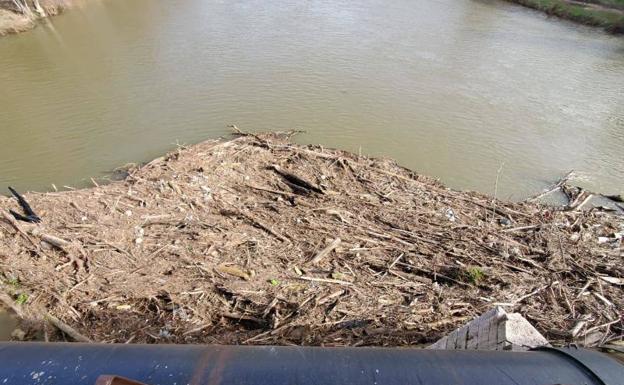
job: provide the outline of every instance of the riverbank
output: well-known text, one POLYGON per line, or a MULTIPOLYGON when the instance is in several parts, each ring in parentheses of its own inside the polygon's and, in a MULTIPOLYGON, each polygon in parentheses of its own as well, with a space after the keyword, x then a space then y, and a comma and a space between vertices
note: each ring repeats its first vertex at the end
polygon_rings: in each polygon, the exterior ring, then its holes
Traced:
POLYGON ((34 28, 35 24, 34 20, 30 18, 14 12, 9 11, 4 9, 0 9, 0 36, 2 36, 13 33, 17 33, 26 31, 34 28))
POLYGON ((22 317, 25 337, 52 340, 74 339, 107 342, 344 345, 411 345, 431 342, 497 304, 522 313, 551 341, 593 344, 622 335, 621 313, 624 308, 622 249, 623 218, 601 210, 581 211, 582 198, 566 211, 529 202, 513 203, 495 200, 483 194, 450 190, 436 181, 403 168, 393 162, 315 146, 293 145, 285 135, 244 135, 232 141, 208 141, 178 150, 130 171, 123 181, 76 191, 24 194, 43 222, 36 225, 15 221, 6 210, 20 210, 14 199, 0 196, 0 262, 2 267, 0 299, 22 317))
POLYGON ((56 15, 71 7, 77 3, 77 0, 21 0, 17 1, 9 0, 0 0, 0 36, 27 31, 35 27, 38 19, 56 15))
POLYGON ((593 0, 591 1, 583 0, 507 0, 512 2, 544 12, 549 15, 555 16, 587 25, 599 27, 603 28, 605 31, 616 34, 624 34, 624 0, 593 0))

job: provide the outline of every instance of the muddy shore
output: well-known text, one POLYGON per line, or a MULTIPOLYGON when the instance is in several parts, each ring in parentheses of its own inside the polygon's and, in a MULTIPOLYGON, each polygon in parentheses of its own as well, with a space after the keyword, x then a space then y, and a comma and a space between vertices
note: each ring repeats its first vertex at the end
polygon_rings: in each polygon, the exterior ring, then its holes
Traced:
POLYGON ((433 180, 401 167, 391 160, 369 158, 341 151, 292 144, 286 136, 274 135, 244 135, 232 141, 209 141, 175 151, 145 165, 131 169, 124 180, 88 189, 53 193, 30 193, 24 195, 43 220, 39 225, 13 220, 7 209, 20 210, 14 199, 0 196, 0 299, 21 317, 25 339, 84 340, 108 342, 417 346, 432 341, 496 305, 524 314, 550 341, 593 345, 621 337, 624 304, 622 235, 624 228, 623 218, 600 209, 582 210, 578 203, 563 210, 533 202, 507 203, 478 193, 454 191, 433 180))

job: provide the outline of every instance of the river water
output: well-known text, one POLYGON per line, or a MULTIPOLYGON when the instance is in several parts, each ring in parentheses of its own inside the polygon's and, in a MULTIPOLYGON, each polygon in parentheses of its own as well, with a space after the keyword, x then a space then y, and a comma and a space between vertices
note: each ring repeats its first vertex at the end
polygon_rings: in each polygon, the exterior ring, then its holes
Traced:
POLYGON ((0 307, 0 341, 6 341, 11 339, 11 335, 13 331, 17 325, 16 319, 7 313, 0 307))
POLYGON ((440 179, 452 187, 492 193, 499 168, 498 195, 503 198, 518 199, 539 190, 571 169, 578 170, 577 183, 602 192, 624 193, 624 39, 562 21, 505 2, 477 0, 314 1, 222 0, 108 0, 94 1, 43 24, 33 31, 0 39, 0 194, 11 184, 21 189, 50 190, 50 184, 84 186, 91 177, 103 177, 120 164, 150 160, 179 143, 191 143, 227 134, 226 124, 234 123, 245 129, 263 130, 296 128, 308 131, 297 140, 398 159, 401 164, 440 179))

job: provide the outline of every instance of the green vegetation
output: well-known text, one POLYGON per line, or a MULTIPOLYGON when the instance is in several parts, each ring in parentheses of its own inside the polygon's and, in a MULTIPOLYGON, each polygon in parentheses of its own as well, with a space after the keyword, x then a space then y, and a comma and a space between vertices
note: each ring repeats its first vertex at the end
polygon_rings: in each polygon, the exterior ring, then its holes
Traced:
POLYGON ((470 280, 473 284, 478 285, 485 278, 485 274, 483 270, 478 267, 470 267, 467 271, 468 276, 470 280))
POLYGON ((608 0, 580 1, 574 2, 567 0, 509 0, 511 1, 532 8, 542 11, 548 14, 571 20, 588 25, 601 27, 612 33, 624 33, 624 0, 608 0))
POLYGON ((0 277, 0 284, 6 285, 9 294, 15 298, 15 303, 19 305, 23 305, 28 301, 29 297, 26 293, 20 293, 19 290, 21 286, 19 279, 15 277, 9 277, 2 275, 0 277))
POLYGON ((20 293, 15 300, 16 304, 21 305, 25 304, 28 300, 28 295, 23 293, 20 293))

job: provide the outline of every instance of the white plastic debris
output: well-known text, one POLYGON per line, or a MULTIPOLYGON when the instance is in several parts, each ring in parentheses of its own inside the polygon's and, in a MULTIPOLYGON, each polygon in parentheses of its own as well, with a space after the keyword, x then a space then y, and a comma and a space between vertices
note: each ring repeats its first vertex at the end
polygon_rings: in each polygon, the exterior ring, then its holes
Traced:
POLYGON ((454 222, 458 219, 457 218, 454 212, 451 208, 447 208, 445 212, 445 216, 451 221, 454 222))

